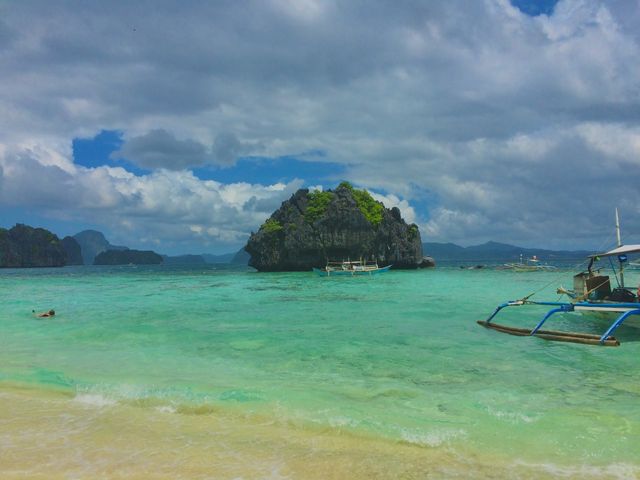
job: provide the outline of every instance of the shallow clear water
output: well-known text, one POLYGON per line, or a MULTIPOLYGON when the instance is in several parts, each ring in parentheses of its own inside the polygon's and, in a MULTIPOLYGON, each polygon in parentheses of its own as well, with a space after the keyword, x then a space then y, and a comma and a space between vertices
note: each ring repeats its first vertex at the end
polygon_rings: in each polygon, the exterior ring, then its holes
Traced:
MULTIPOLYGON (((345 470, 351 476, 408 477, 431 471, 435 476, 544 478, 548 476, 634 478, 640 475, 640 321, 623 326, 616 334, 623 344, 617 348, 592 347, 505 335, 479 327, 474 321, 486 318, 499 302, 519 298, 546 286, 535 298, 556 300, 555 287, 571 283, 571 271, 519 273, 505 271, 446 268, 418 271, 394 271, 374 277, 322 278, 309 273, 265 274, 209 267, 70 267, 62 269, 0 270, 0 442, 0 471, 17 476, 54 470, 59 476, 106 474, 125 459, 131 470, 117 470, 121 476, 138 476, 130 449, 118 450, 123 426, 129 424, 133 451, 144 441, 146 458, 158 458, 152 465, 164 465, 158 475, 195 477, 214 468, 220 478, 326 478, 345 470), (229 455, 215 460, 215 467, 196 468, 207 455, 186 452, 225 448, 229 455), (66 450, 46 456, 62 439, 77 453, 64 460, 66 450), (34 318, 30 311, 55 308, 58 314, 52 319, 34 318), (31 441, 50 437, 53 431, 58 441, 47 447, 36 448, 31 441), (319 439, 340 447, 324 459, 319 439), (27 467, 26 445, 41 460, 27 467), (365 455, 358 446, 371 443, 365 455), (322 457, 324 469, 313 462, 322 457)), ((565 313, 548 327, 603 332, 609 322, 565 313)), ((520 307, 500 315, 500 322, 532 328, 545 312, 543 307, 520 307)))

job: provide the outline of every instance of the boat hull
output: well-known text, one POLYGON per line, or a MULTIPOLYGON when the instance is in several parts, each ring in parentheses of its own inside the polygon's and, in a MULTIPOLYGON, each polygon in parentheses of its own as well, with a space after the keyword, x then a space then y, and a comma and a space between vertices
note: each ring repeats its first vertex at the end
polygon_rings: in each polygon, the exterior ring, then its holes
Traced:
POLYGON ((317 274, 321 276, 360 276, 375 275, 389 271, 391 267, 391 265, 387 266, 373 269, 353 270, 330 270, 315 268, 312 270, 317 274))
POLYGON ((536 265, 520 264, 516 264, 510 263, 512 264, 505 264, 498 269, 504 270, 508 270, 518 272, 528 272, 545 271, 549 271, 556 270, 556 266, 546 265, 536 265))
MULTIPOLYGON (((576 302, 574 305, 574 311, 582 315, 598 318, 605 320, 610 320, 624 313, 640 309, 640 303, 626 303, 604 302, 576 302)), ((630 317, 628 321, 633 324, 638 322, 638 317, 630 317)))

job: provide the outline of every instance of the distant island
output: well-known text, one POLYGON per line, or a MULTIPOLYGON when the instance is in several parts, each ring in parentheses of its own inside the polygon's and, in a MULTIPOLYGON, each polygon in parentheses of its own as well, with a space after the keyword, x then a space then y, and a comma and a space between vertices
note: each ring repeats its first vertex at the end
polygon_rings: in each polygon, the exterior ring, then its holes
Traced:
POLYGON ((203 255, 199 255, 187 254, 188 255, 170 256, 166 255, 162 255, 163 264, 168 265, 202 265, 207 264, 203 255))
POLYGON ((52 267, 60 267, 79 260, 78 253, 80 248, 73 238, 67 236, 61 241, 58 236, 43 228, 36 228, 22 224, 18 224, 9 230, 0 227, 0 267, 7 268, 52 267))
POLYGON ((61 243, 67 255, 66 261, 65 265, 84 265, 84 261, 82 255, 82 250, 80 245, 75 238, 68 236, 61 240, 61 243))
POLYGON ((105 237, 103 233, 95 230, 84 230, 73 236, 67 236, 61 240, 57 235, 47 229, 21 224, 17 224, 10 229, 0 228, 0 268, 23 268, 56 267, 84 265, 118 265, 141 264, 191 265, 222 264, 247 265, 249 256, 245 249, 220 255, 206 254, 190 254, 173 256, 161 255, 152 251, 141 251, 111 244, 105 237), (120 254, 106 252, 130 252, 120 254))
MULTIPOLYGON (((185 265, 227 264, 247 267, 251 258, 250 253, 243 248, 235 252, 217 255, 203 253, 172 256, 160 255, 155 252, 132 250, 125 246, 112 245, 100 231, 87 230, 61 239, 47 229, 18 224, 10 229, 0 228, 0 268, 60 267, 70 265, 93 265, 97 256, 108 251, 133 252, 129 255, 125 254, 119 255, 111 253, 100 258, 97 264, 150 264, 185 265)), ((518 246, 491 241, 480 245, 464 247, 451 243, 426 242, 421 244, 420 255, 413 255, 416 260, 423 252, 439 262, 463 262, 469 264, 487 264, 517 261, 522 256, 528 258, 536 255, 541 261, 550 263, 582 260, 594 252, 583 250, 553 250, 518 246)), ((333 230, 324 230, 321 247, 322 255, 344 255, 356 259, 368 246, 356 246, 353 250, 327 249, 327 239, 345 234, 340 227, 333 230)), ((258 233, 263 240, 271 238, 279 241, 281 230, 277 218, 272 215, 263 225, 258 233)), ((309 252, 300 248, 300 242, 294 243, 294 254, 308 260, 309 252)), ((286 209, 291 206, 291 200, 308 194, 307 190, 297 192, 289 201, 283 203, 286 209)), ((289 229, 297 229, 297 224, 285 223, 289 229)), ((302 224, 301 232, 313 227, 302 224)), ((299 237, 294 236, 284 237, 290 242, 299 237)), ((323 231, 311 229, 313 235, 323 231)), ((299 219, 308 222, 302 213, 299 219)), ((392 215, 401 215, 392 209, 392 215)), ((316 215, 312 208, 310 216, 316 215)), ((307 270, 304 265, 298 269, 307 270)), ((317 256, 315 261, 322 262, 317 256)))
POLYGON ((99 253, 94 260, 94 265, 126 265, 130 264, 139 265, 158 265, 163 263, 163 257, 152 251, 142 251, 138 250, 128 249, 126 250, 109 250, 99 253))
POLYGON ((455 261, 496 263, 497 262, 518 261, 521 255, 527 259, 535 255, 540 260, 546 262, 571 261, 583 259, 594 252, 581 250, 576 251, 554 250, 535 248, 527 248, 491 241, 480 245, 464 247, 451 243, 438 243, 428 242, 423 244, 424 251, 440 261, 455 261))
POLYGON ((314 267, 324 267, 329 260, 363 259, 374 260, 382 265, 391 265, 395 268, 418 268, 423 262, 422 245, 418 226, 404 221, 398 208, 386 209, 382 203, 374 200, 366 190, 356 189, 347 182, 343 182, 335 190, 319 191, 299 190, 267 219, 257 232, 252 233, 245 247, 250 256, 249 265, 260 271, 307 271, 314 267))
POLYGON ((94 264, 94 260, 98 254, 110 250, 128 250, 128 247, 112 245, 105 237, 103 233, 95 230, 84 230, 73 236, 73 238, 77 241, 81 248, 83 263, 86 265, 90 265, 94 264))
POLYGON ((163 263, 163 258, 155 252, 132 250, 126 247, 114 246, 109 243, 101 232, 90 230, 81 232, 73 237, 68 236, 60 240, 58 236, 46 229, 21 224, 17 224, 10 229, 0 228, 0 268, 17 268, 60 267, 71 265, 97 264, 102 265, 141 264, 159 264, 163 263))

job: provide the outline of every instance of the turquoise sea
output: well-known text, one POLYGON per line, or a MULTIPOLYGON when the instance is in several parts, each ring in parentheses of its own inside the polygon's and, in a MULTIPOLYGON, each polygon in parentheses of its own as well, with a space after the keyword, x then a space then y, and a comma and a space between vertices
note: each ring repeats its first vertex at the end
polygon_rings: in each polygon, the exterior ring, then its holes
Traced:
MULTIPOLYGON (((442 267, 419 271, 394 271, 374 277, 319 277, 309 273, 259 273, 225 267, 124 267, 0 270, 0 478, 640 478, 640 319, 619 328, 620 347, 595 347, 505 335, 479 327, 475 321, 486 318, 499 303, 538 291, 534 299, 556 300, 555 287, 571 285, 572 270, 520 273, 488 269, 476 270, 442 267), (35 318, 31 312, 54 308, 58 314, 51 319, 35 318)), ((548 327, 603 332, 609 321, 564 313, 548 327)), ((533 327, 546 310, 542 307, 519 307, 500 315, 499 322, 533 327)), ((627 274, 629 285, 639 279, 627 274)))

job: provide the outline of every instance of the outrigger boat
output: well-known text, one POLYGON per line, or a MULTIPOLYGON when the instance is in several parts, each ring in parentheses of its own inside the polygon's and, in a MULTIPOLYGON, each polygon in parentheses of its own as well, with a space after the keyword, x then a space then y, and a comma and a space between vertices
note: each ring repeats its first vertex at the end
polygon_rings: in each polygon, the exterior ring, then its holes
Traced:
POLYGON ((506 270, 511 270, 519 272, 544 271, 550 270, 554 270, 557 268, 551 265, 541 264, 539 259, 535 255, 525 261, 523 259, 523 255, 520 255, 520 259, 519 263, 507 263, 497 268, 499 269, 506 270))
POLYGON ((640 245, 621 245, 618 215, 616 209, 616 226, 618 246, 606 252, 590 256, 587 271, 574 276, 574 290, 559 288, 557 292, 569 296, 570 302, 559 302, 533 301, 529 299, 533 294, 527 296, 519 300, 505 302, 497 307, 493 313, 484 321, 480 320, 477 324, 505 333, 521 336, 535 336, 549 340, 608 346, 619 346, 619 341, 611 335, 629 316, 640 315, 640 305, 639 292, 624 286, 624 265, 627 261, 627 255, 640 253, 640 245), (551 330, 545 330, 541 328, 549 318, 556 314, 566 312, 593 313, 609 316, 615 315, 614 320, 602 335, 551 330), (493 318, 505 308, 526 305, 553 306, 533 329, 517 328, 493 323, 493 318), (618 286, 612 289, 609 275, 600 275, 599 270, 593 270, 594 262, 609 258, 618 286), (619 267, 617 273, 613 261, 613 257, 617 257, 619 267))
POLYGON ((324 268, 313 268, 314 272, 321 276, 348 275, 372 275, 387 272, 391 267, 391 265, 383 267, 378 266, 377 262, 370 262, 359 260, 355 261, 328 262, 324 268))

